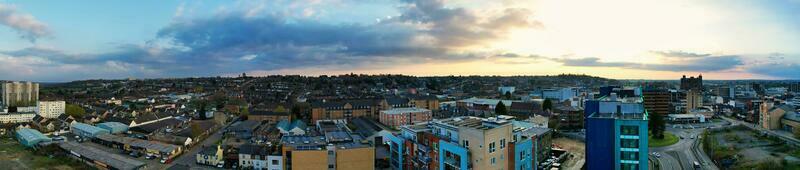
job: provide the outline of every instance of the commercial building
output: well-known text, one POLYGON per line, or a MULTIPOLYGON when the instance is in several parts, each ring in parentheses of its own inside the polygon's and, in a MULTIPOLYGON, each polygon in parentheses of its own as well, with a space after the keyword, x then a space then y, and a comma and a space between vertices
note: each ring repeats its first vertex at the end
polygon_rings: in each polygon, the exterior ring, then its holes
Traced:
POLYGON ((586 139, 586 165, 588 169, 639 169, 644 170, 648 169, 648 114, 643 105, 641 96, 618 97, 616 93, 611 93, 610 96, 606 96, 586 101, 585 110, 587 116, 586 139))
POLYGON ((39 98, 39 84, 30 82, 11 82, 7 83, 2 83, 2 104, 7 107, 19 107, 36 106, 39 98))
POLYGON ((38 114, 41 116, 47 118, 56 118, 61 115, 65 113, 65 102, 63 101, 39 101, 38 104, 38 109, 39 107, 38 114))
POLYGON ((388 110, 384 110, 380 111, 379 121, 384 124, 392 127, 396 127, 415 123, 428 121, 432 119, 432 111, 427 109, 412 107, 410 108, 396 108, 388 110))
POLYGON ((135 138, 118 136, 107 134, 101 134, 96 137, 93 141, 110 147, 120 149, 127 152, 134 152, 134 151, 152 156, 166 160, 171 160, 179 154, 182 153, 182 147, 180 146, 153 141, 139 139, 135 138))
POLYGON ((281 140, 284 169, 339 169, 343 170, 356 169, 374 169, 375 165, 375 148, 368 143, 362 136, 356 134, 352 134, 343 121, 318 121, 316 131, 318 135, 291 135, 283 136, 281 140))
POLYGON ((556 100, 554 101, 561 102, 567 100, 573 97, 577 96, 578 93, 577 88, 561 88, 557 89, 546 89, 541 91, 541 94, 542 98, 547 99, 556 100))
POLYGON ((51 141, 51 138, 48 137, 36 130, 28 128, 23 128, 16 131, 16 137, 20 143, 21 144, 27 147, 35 147, 38 143, 51 141))
POLYGON ((550 145, 548 135, 549 129, 531 127, 519 125, 515 126, 511 116, 500 116, 488 118, 468 117, 458 117, 436 120, 423 124, 403 126, 399 134, 388 136, 390 151, 389 161, 391 168, 400 170, 405 169, 531 169, 539 167, 538 162, 548 157, 550 145), (547 148, 547 151, 539 150, 547 148))
POLYGON ((680 80, 680 89, 686 91, 693 89, 703 91, 703 88, 702 75, 699 75, 696 79, 695 77, 691 77, 687 78, 684 74, 683 76, 680 80))
POLYGON ((511 106, 513 102, 522 102, 517 100, 506 100, 494 99, 476 98, 471 98, 460 100, 456 102, 456 107, 466 109, 467 112, 478 115, 485 114, 493 114, 497 105, 502 102, 504 106, 509 107, 511 106))
POLYGON ((691 89, 687 91, 686 98, 686 108, 685 113, 690 113, 692 109, 693 110, 703 106, 703 92, 697 89, 691 89))
POLYGON ((648 113, 653 114, 667 115, 670 114, 670 93, 668 89, 658 88, 645 88, 642 93, 643 99, 643 104, 648 113))
POLYGON ((97 127, 108 131, 113 134, 117 134, 127 132, 128 128, 128 126, 124 124, 117 122, 105 122, 103 123, 97 124, 97 127))
POLYGON ((111 133, 108 130, 100 128, 90 125, 82 123, 77 122, 73 122, 70 126, 70 130, 72 134, 77 135, 81 137, 92 138, 96 138, 100 135, 103 134, 107 134, 111 133))
POLYGON ((69 153, 73 157, 86 163, 94 166, 100 169, 134 170, 142 169, 146 168, 146 163, 120 155, 119 154, 111 153, 93 147, 82 145, 78 143, 70 142, 61 142, 57 144, 61 149, 69 153))

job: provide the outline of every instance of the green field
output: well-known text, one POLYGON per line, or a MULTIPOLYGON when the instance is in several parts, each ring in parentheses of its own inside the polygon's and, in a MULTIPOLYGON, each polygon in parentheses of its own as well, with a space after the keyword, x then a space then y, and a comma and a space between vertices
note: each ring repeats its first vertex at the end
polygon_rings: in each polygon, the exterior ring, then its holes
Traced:
POLYGON ((648 146, 651 147, 659 147, 668 146, 676 143, 679 141, 678 137, 671 133, 665 131, 664 134, 664 139, 656 139, 652 137, 654 136, 649 136, 648 143, 649 141, 648 146))
POLYGON ((34 169, 57 169, 61 170, 84 169, 95 169, 76 160, 65 157, 57 157, 51 158, 47 156, 42 156, 34 154, 33 150, 25 147, 12 138, 6 137, 0 137, 0 165, 4 166, 0 168, 1 169, 21 170, 34 169))

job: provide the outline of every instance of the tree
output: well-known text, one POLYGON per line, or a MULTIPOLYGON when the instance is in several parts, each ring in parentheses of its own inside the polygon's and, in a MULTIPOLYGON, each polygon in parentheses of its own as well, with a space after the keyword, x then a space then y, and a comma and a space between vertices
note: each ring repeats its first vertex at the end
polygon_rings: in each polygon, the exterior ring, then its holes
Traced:
POLYGON ((247 120, 250 113, 249 112, 249 108, 245 107, 243 107, 240 112, 240 119, 243 120, 247 120))
POLYGON ((193 123, 190 128, 191 128, 191 134, 193 137, 197 137, 201 135, 202 133, 203 135, 203 130, 198 124, 194 123, 193 123))
POLYGON ((794 131, 793 129, 793 135, 796 137, 794 138, 800 139, 800 130, 795 129, 794 131))
POLYGON ((550 99, 546 99, 544 101, 543 100, 542 109, 546 111, 548 110, 552 110, 553 106, 552 101, 550 99))
POLYGON ((557 131, 559 129, 560 123, 560 118, 559 120, 558 116, 551 116, 549 120, 548 121, 548 128, 553 129, 555 131, 557 131))
POLYGON ((652 136, 657 139, 664 139, 665 122, 662 114, 656 113, 651 113, 649 116, 649 120, 648 125, 652 136))
POLYGON ((504 98, 510 100, 513 98, 512 93, 511 95, 510 91, 508 91, 504 94, 504 98))
POLYGON ((504 105, 502 101, 498 102, 498 103, 495 108, 495 114, 502 115, 507 115, 508 113, 506 106, 504 105))
POLYGON ((85 111, 81 106, 72 104, 66 104, 65 109, 65 113, 70 116, 77 118, 83 117, 85 113, 85 111))

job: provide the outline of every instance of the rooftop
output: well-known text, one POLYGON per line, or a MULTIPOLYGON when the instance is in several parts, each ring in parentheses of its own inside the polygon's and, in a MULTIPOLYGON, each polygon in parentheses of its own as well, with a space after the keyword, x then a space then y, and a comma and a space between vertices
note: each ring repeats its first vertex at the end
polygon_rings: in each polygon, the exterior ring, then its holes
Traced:
POLYGON ((408 108, 397 108, 386 110, 381 111, 382 113, 389 114, 397 114, 410 113, 429 112, 430 112, 430 110, 422 108, 412 107, 408 108))
POLYGON ((444 124, 457 127, 463 127, 476 129, 481 130, 487 130, 495 128, 503 125, 510 124, 510 121, 502 118, 494 117, 487 118, 483 118, 468 116, 458 117, 436 120, 433 122, 440 124, 444 124))
POLYGON ((99 149, 71 142, 62 142, 58 144, 61 148, 74 152, 82 157, 101 162, 117 169, 126 170, 131 170, 138 169, 146 165, 145 163, 132 159, 126 157, 118 154, 114 154, 107 152, 103 151, 99 149))

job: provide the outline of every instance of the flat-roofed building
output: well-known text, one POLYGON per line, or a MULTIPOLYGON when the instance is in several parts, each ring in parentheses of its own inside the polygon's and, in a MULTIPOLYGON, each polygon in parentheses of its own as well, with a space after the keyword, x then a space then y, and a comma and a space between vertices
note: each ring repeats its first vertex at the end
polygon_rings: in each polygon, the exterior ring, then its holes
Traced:
POLYGON ((56 118, 61 115, 65 113, 65 102, 63 101, 39 101, 38 104, 38 109, 39 107, 38 114, 41 116, 47 118, 56 118))
POLYGON ((339 169, 343 170, 348 169, 374 169, 375 165, 375 148, 365 139, 360 135, 351 133, 343 121, 318 121, 316 130, 322 135, 287 135, 282 137, 281 140, 284 169, 339 169))
POLYGON ((413 123, 429 121, 432 119, 432 111, 427 109, 412 107, 408 108, 395 108, 388 110, 382 110, 379 117, 380 122, 386 125, 393 127, 397 127, 399 126, 413 124, 413 123))
POLYGON ((51 141, 51 138, 48 137, 36 130, 28 128, 23 128, 16 131, 16 136, 19 142, 23 145, 27 147, 35 147, 38 143, 51 141))
POLYGON ((83 123, 75 122, 73 122, 70 127, 70 131, 74 134, 82 137, 95 138, 102 134, 107 134, 111 133, 107 130, 83 123))

